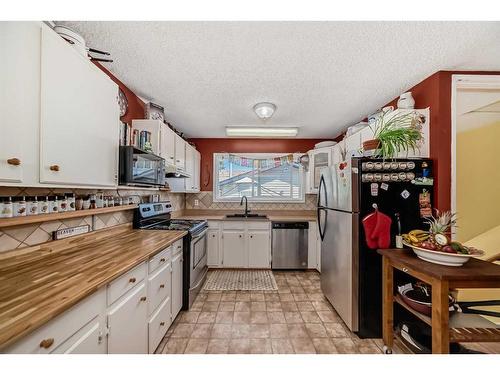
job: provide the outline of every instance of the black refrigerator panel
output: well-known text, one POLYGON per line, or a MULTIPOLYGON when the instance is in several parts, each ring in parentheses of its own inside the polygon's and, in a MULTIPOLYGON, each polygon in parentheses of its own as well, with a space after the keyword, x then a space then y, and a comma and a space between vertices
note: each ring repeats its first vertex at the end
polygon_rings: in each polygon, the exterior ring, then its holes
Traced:
POLYGON ((432 186, 430 181, 432 162, 427 159, 400 159, 388 161, 393 169, 384 169, 384 162, 373 159, 357 158, 353 163, 355 169, 353 174, 358 182, 357 197, 352 197, 358 201, 360 215, 358 244, 359 252, 358 256, 359 268, 359 288, 358 295, 359 327, 358 336, 365 338, 376 338, 381 337, 382 329, 382 258, 374 249, 370 249, 367 244, 365 231, 361 221, 367 215, 375 211, 375 206, 381 212, 387 215, 392 219, 391 230, 391 247, 396 247, 395 238, 399 232, 404 233, 417 228, 427 228, 424 220, 421 216, 421 212, 425 213, 430 211, 421 210, 420 204, 421 196, 432 199, 432 186), (417 180, 430 185, 419 185, 413 182, 417 180), (427 179, 422 181, 422 177, 426 177, 427 179))

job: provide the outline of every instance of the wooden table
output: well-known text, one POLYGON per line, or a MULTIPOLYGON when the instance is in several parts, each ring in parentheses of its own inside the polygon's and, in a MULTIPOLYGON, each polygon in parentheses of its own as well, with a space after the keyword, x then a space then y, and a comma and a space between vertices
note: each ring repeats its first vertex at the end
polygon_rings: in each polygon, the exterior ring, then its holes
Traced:
POLYGON ((444 266, 427 262, 418 258, 410 249, 384 249, 377 252, 383 256, 383 340, 388 352, 392 351, 394 337, 393 316, 394 303, 398 303, 417 317, 432 327, 432 353, 449 353, 449 342, 500 342, 500 328, 483 318, 469 314, 453 313, 450 325, 449 301, 448 297, 450 289, 461 288, 500 288, 500 266, 492 263, 473 258, 461 267, 444 266), (398 296, 394 296, 394 268, 402 271, 432 286, 432 314, 430 318, 416 311, 409 306, 398 296), (467 324, 461 327, 460 324, 467 324))

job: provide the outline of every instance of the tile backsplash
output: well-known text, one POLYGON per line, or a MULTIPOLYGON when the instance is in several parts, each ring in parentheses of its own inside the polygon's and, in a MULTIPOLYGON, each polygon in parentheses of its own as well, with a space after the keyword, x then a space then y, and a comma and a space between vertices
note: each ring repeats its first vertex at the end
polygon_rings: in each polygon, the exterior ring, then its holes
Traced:
MULTIPOLYGON (((128 211, 122 211, 61 220, 56 220, 40 223, 0 228, 0 252, 43 243, 51 240, 53 231, 64 228, 87 224, 95 230, 112 227, 117 225, 131 222, 133 217, 133 210, 128 211)), ((174 193, 140 190, 103 190, 104 195, 119 196, 126 197, 131 195, 136 203, 145 197, 153 193, 159 193, 162 200, 170 200, 172 204, 174 211, 180 211, 184 209, 185 205, 185 198, 183 193, 174 193)), ((35 188, 13 187, 0 187, 0 196, 60 195, 71 191, 77 195, 85 195, 94 193, 98 190, 74 189, 55 189, 35 188)))
MULTIPOLYGON (((187 194, 185 206, 186 209, 222 209, 226 210, 231 209, 241 209, 239 202, 213 202, 213 191, 203 191, 196 194, 187 194), (195 205, 195 200, 198 200, 198 205, 195 205)), ((315 210, 317 197, 316 195, 306 194, 304 203, 289 203, 249 202, 248 207, 253 210, 315 210)))

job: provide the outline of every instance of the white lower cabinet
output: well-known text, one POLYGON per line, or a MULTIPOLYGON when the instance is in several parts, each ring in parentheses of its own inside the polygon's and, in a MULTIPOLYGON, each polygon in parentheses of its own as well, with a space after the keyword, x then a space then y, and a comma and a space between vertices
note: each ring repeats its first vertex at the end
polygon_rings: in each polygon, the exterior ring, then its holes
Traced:
POLYGON ((210 267, 218 267, 221 265, 220 254, 219 250, 221 249, 219 245, 220 241, 220 233, 219 229, 209 229, 207 233, 207 265, 210 267))
POLYGON ((172 288, 171 295, 172 303, 171 301, 172 319, 175 319, 182 308, 182 303, 183 295, 182 291, 183 285, 183 254, 181 250, 181 252, 172 257, 172 275, 171 273, 172 281, 172 288))
POLYGON ((182 308, 183 266, 183 241, 180 239, 155 255, 147 262, 139 264, 24 338, 9 347, 4 353, 11 354, 106 354, 136 354, 153 353, 166 333, 171 324, 182 308))
POLYGON ((227 268, 246 267, 247 261, 245 241, 245 234, 244 230, 223 230, 222 237, 222 242, 223 254, 222 265, 227 268))
POLYGON ((247 233, 248 255, 248 268, 270 268, 271 264, 270 243, 270 231, 260 230, 262 231, 250 231, 247 233))
POLYGON ((111 306, 107 313, 107 318, 109 331, 108 342, 108 352, 111 354, 143 354, 148 353, 148 309, 146 283, 141 282, 111 306))
POLYGON ((231 221, 222 222, 223 227, 221 237, 222 259, 221 263, 223 267, 230 268, 271 268, 271 235, 270 222, 266 221, 231 221))

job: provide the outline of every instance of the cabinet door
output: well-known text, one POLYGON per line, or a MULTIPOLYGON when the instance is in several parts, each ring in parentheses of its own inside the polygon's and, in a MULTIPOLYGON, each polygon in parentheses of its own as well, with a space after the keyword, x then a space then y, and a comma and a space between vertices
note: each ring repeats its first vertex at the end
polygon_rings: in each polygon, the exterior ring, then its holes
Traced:
POLYGON ((194 169, 193 173, 194 179, 194 183, 195 189, 194 187, 195 192, 199 192, 201 187, 200 185, 201 163, 201 155, 199 151, 195 150, 194 155, 194 169))
POLYGON ((310 175, 311 180, 310 185, 312 192, 317 192, 318 190, 320 180, 321 176, 321 169, 331 165, 332 157, 332 148, 325 148, 320 150, 314 150, 310 156, 312 160, 312 169, 310 175))
POLYGON ((271 264, 270 257, 271 256, 270 233, 269 231, 249 231, 247 235, 248 255, 248 266, 251 268, 270 268, 271 264))
POLYGON ((316 269, 318 264, 317 257, 317 240, 318 230, 317 223, 314 221, 309 222, 308 237, 308 269, 316 269))
POLYGON ((56 33, 49 29, 43 28, 41 50, 41 111, 40 134, 40 182, 45 183, 104 186, 117 186, 117 164, 119 128, 119 110, 117 102, 118 87, 108 76, 82 56, 56 33))
POLYGON ((146 285, 144 281, 135 287, 113 305, 109 310, 107 314, 108 324, 110 330, 108 340, 108 352, 112 354, 146 354, 148 351, 148 324, 147 317, 148 311, 146 299, 147 299, 146 285))
POLYGON ((188 192, 194 192, 195 188, 194 171, 194 154, 195 150, 194 149, 191 145, 187 144, 185 144, 185 169, 186 173, 190 175, 190 177, 184 179, 185 183, 185 191, 188 192))
POLYGON ((361 156, 360 151, 362 146, 361 145, 361 136, 360 132, 358 132, 353 134, 346 138, 345 137, 346 157, 349 159, 354 156, 361 156))
POLYGON ((175 141, 176 137, 174 132, 165 124, 162 124, 161 133, 161 152, 160 156, 162 156, 168 164, 175 165, 175 141))
POLYGON ((208 266, 216 267, 220 266, 219 243, 219 230, 208 230, 207 235, 208 236, 207 243, 207 262, 208 266))
POLYGON ((38 137, 40 102, 40 36, 42 24, 38 22, 0 22, 0 50, 5 52, 4 58, 0 58, 0 182, 33 184, 38 182, 38 137))
POLYGON ((182 258, 184 254, 181 252, 175 256, 172 260, 172 290, 171 295, 172 303, 171 301, 172 315, 172 319, 173 321, 182 308, 182 301, 183 277, 183 262, 182 258))
POLYGON ((175 164, 177 168, 184 171, 186 167, 185 159, 186 151, 186 143, 179 135, 175 134, 175 164))
POLYGON ((223 254, 222 265, 225 267, 248 267, 248 260, 246 256, 245 235, 245 231, 232 231, 224 230, 222 234, 222 242, 223 254))
POLYGON ((99 316, 84 327, 72 337, 53 351, 54 354, 106 354, 107 350, 104 319, 100 316, 99 316))

